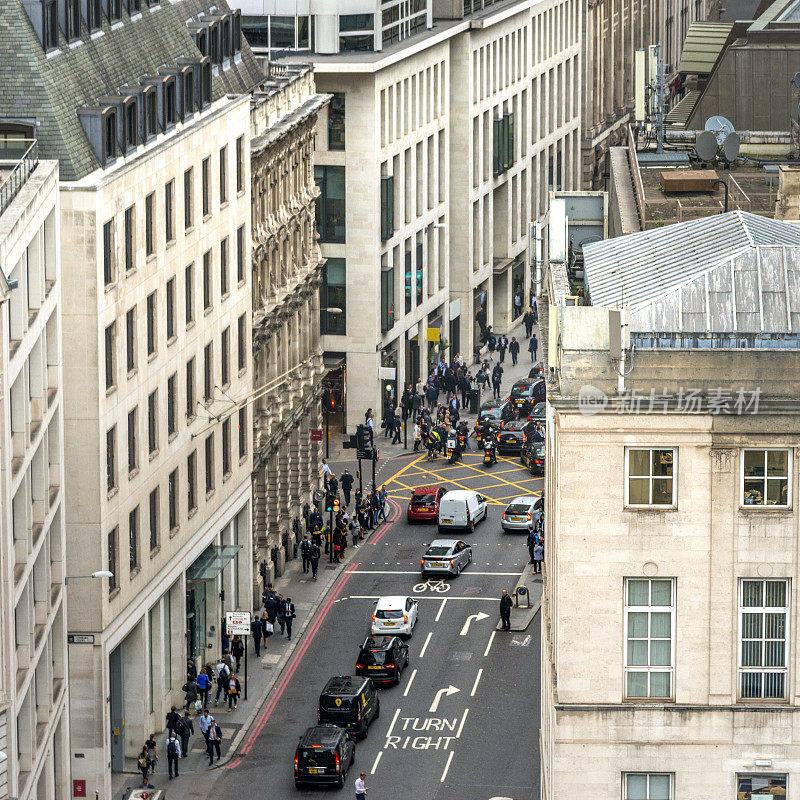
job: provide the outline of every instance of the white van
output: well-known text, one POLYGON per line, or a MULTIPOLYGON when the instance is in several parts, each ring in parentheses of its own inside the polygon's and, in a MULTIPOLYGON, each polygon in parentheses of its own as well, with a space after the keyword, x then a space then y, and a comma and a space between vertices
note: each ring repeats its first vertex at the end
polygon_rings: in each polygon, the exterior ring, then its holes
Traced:
POLYGON ((487 518, 487 500, 475 491, 465 490, 454 490, 446 493, 440 500, 438 518, 438 528, 440 533, 454 529, 466 529, 473 531, 477 522, 487 518))

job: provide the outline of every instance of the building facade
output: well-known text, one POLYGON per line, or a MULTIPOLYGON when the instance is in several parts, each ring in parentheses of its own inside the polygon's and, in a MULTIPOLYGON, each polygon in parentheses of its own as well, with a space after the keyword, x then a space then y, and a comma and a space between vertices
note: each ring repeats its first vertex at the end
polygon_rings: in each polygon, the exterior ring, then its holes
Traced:
POLYGON ((0 150, 0 268, 0 340, 0 529, 3 538, 0 553, 0 637, 4 643, 0 662, 0 796, 21 798, 66 797, 69 792, 69 736, 65 584, 66 562, 64 496, 64 439, 61 336, 61 279, 59 233, 58 163, 38 159, 36 141, 10 136, 0 150))

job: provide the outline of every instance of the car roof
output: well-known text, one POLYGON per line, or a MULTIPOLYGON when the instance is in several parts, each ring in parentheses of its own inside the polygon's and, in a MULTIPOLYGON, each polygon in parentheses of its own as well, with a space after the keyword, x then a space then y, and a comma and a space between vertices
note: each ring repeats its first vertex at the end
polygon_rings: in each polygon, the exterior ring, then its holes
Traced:
POLYGON ((412 492, 412 496, 415 494, 420 494, 426 492, 434 493, 443 487, 435 485, 425 485, 413 488, 412 492))
POLYGON ((471 490, 450 490, 443 496, 442 501, 447 500, 464 500, 478 494, 478 492, 471 490))
POLYGON ((532 496, 520 496, 511 500, 507 505, 532 505, 536 502, 537 498, 532 496))
POLYGON ((456 545, 461 540, 455 539, 435 539, 428 545, 429 549, 434 546, 441 547, 452 547, 456 545))
POLYGON ((334 746, 339 740, 344 732, 343 729, 331 724, 322 724, 307 729, 300 738, 298 747, 307 747, 316 744, 324 746, 334 746))
POLYGON ((531 424, 531 421, 527 419, 515 419, 506 423, 506 424, 503 430, 506 431, 510 430, 521 429, 527 425, 531 424))
POLYGON ((408 596, 403 596, 398 595, 394 596, 384 596, 379 598, 376 604, 377 608, 385 609, 400 608, 404 606, 408 596))
POLYGON ((361 647, 362 650, 368 649, 371 650, 388 650, 397 637, 385 635, 386 636, 368 636, 364 641, 361 647))
POLYGON ((360 692, 366 680, 364 677, 358 676, 341 675, 330 678, 320 694, 327 695, 355 695, 360 692))
POLYGON ((485 410, 497 408, 501 406, 505 403, 505 400, 497 399, 488 400, 481 405, 480 410, 485 410))

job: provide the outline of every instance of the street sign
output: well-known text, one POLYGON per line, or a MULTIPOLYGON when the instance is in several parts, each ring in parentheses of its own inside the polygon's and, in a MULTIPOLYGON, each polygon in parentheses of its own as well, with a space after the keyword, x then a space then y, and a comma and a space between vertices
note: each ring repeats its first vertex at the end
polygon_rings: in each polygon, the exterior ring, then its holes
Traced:
POLYGON ((251 617, 250 612, 229 612, 226 612, 226 630, 228 635, 246 635, 250 634, 251 617))
POLYGON ((322 429, 311 429, 310 434, 311 432, 311 441, 319 442, 323 440, 323 433, 322 429))
POLYGON ((426 331, 426 337, 428 342, 440 342, 440 329, 428 327, 426 331))
POLYGON ((68 634, 68 644, 94 644, 94 634, 68 634))
POLYGON ((395 380, 396 376, 396 367, 378 367, 378 375, 379 379, 386 380, 395 380))

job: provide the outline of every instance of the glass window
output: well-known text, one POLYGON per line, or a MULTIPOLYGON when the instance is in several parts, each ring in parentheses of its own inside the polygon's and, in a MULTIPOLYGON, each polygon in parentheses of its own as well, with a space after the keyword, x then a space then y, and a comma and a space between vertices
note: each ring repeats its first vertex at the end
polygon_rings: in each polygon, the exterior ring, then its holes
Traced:
POLYGON ((394 180, 393 175, 386 175, 381 177, 381 239, 384 241, 388 240, 394 234, 394 180))
POLYGON ((739 774, 737 778, 737 800, 774 800, 774 798, 786 798, 787 774, 739 774))
POLYGON ((384 266, 381 272, 381 329, 383 333, 393 328, 395 311, 394 306, 394 270, 393 266, 384 266))
POLYGON ((739 662, 740 684, 740 698, 745 699, 782 699, 786 696, 787 646, 788 601, 789 589, 787 580, 757 580, 745 579, 740 582, 740 655, 739 662))
POLYGON ((273 49, 294 49, 295 45, 295 18, 290 16, 270 16, 270 47, 273 49))
POLYGON ((117 588, 118 584, 117 546, 118 529, 116 527, 108 533, 108 569, 112 574, 108 580, 109 594, 113 593, 117 588))
POLYGON ((332 95, 328 110, 328 150, 345 150, 345 94, 337 92, 332 95))
POLYGON ((671 449, 646 449, 630 448, 626 451, 627 491, 626 504, 633 506, 675 506, 674 476, 673 472, 675 451, 671 449))
POLYGON ((373 51, 374 47, 374 35, 372 33, 365 35, 356 35, 340 36, 339 41, 339 47, 341 52, 356 52, 373 51))
POLYGON ((788 449, 746 449, 741 451, 742 477, 742 506, 789 506, 790 453, 788 449))
POLYGON ((346 266, 345 259, 337 258, 328 258, 323 271, 323 283, 321 287, 321 328, 323 334, 334 335, 346 335, 346 266))
POLYGON ((309 17, 299 17, 297 20, 297 49, 310 49, 309 26, 309 17))
POLYGON ((406 314, 410 313, 412 308, 412 255, 410 250, 405 250, 405 269, 404 280, 405 310, 406 314))
POLYGON ((668 698, 672 696, 672 676, 674 663, 673 631, 674 627, 674 587, 672 579, 637 579, 626 579, 625 592, 625 609, 626 643, 625 667, 626 683, 625 693, 627 698, 668 698))
POLYGON ((623 773, 623 800, 672 800, 673 775, 666 773, 623 773))
POLYGON ((374 14, 344 14, 339 16, 339 28, 340 32, 353 31, 372 31, 374 28, 374 14))
POLYGON ((345 168, 341 166, 315 166, 314 170, 316 182, 320 189, 321 195, 317 198, 316 209, 316 224, 322 242, 345 242, 345 168))

